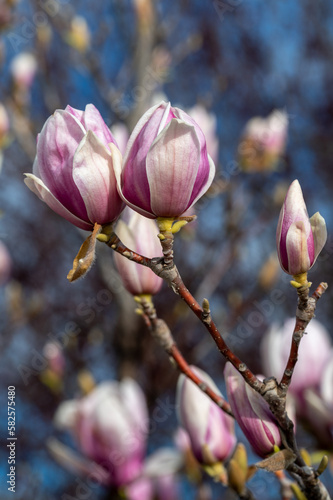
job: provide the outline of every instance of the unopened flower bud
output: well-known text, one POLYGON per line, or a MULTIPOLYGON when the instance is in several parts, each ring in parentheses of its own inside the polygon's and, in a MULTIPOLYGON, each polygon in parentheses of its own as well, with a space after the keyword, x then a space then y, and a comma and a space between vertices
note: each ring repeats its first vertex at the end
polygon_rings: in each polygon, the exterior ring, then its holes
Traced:
POLYGON ((57 213, 81 229, 92 230, 96 222, 101 225, 110 223, 116 220, 120 214, 124 205, 117 192, 116 183, 113 167, 114 158, 119 157, 121 162, 121 155, 113 137, 98 111, 93 105, 89 103, 84 111, 77 110, 69 106, 64 110, 57 110, 46 122, 38 137, 37 146, 37 153, 33 168, 33 174, 26 174, 25 183, 38 197, 57 213))
MULTIPOLYGON (((233 419, 224 412, 204 393, 189 379, 180 374, 177 387, 177 401, 178 413, 180 422, 187 432, 191 442, 192 450, 195 456, 200 463, 206 465, 212 465, 215 463, 224 461, 231 455, 236 443, 236 438, 234 432, 234 424, 233 419)), ((221 394, 211 378, 203 371, 196 367, 192 367, 193 371, 218 394, 221 394)))
MULTIPOLYGON (((155 221, 146 218, 135 212, 127 206, 121 218, 118 222, 115 231, 118 236, 125 245, 132 250, 150 258, 162 256, 162 251, 159 239, 157 238, 158 230, 155 221)), ((126 289, 133 295, 139 295, 143 294, 154 295, 160 290, 163 280, 159 277, 149 268, 131 261, 114 251, 114 259, 119 273, 126 289)))
POLYGON ((282 269, 287 273, 294 276, 308 272, 314 264, 326 241, 327 237, 327 233, 325 221, 322 216, 318 212, 309 219, 301 188, 297 179, 290 186, 280 213, 277 230, 276 240, 277 242, 277 251, 282 269))
POLYGON ((139 121, 130 137, 124 158, 123 167, 119 161, 115 167, 119 192, 126 203, 137 212, 149 218, 155 218, 159 217, 170 218, 180 216, 198 200, 208 189, 213 179, 215 172, 214 163, 207 153, 206 142, 203 132, 193 119, 180 109, 171 107, 170 103, 163 102, 148 110, 139 121))
POLYGON ((271 412, 267 403, 258 393, 247 384, 241 375, 231 363, 227 362, 224 372, 228 398, 233 413, 238 423, 253 449, 260 457, 265 457, 274 451, 274 446, 281 446, 281 439, 276 420, 271 412))

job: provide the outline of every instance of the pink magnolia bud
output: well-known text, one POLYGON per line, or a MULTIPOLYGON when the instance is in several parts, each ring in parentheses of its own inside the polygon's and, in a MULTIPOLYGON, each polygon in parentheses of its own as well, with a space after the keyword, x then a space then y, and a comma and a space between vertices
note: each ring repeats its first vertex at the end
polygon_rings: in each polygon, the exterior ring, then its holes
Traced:
MULTIPOLYGON (((329 334, 325 327, 317 320, 313 318, 306 329, 306 333, 303 337, 300 344, 299 351, 298 360, 294 370, 290 387, 291 393, 297 398, 298 402, 304 390, 318 386, 320 382, 324 368, 328 360, 331 347, 331 343, 329 334)), ((266 376, 274 376, 280 381, 287 363, 290 351, 295 322, 294 318, 287 319, 282 327, 275 325, 268 331, 263 340, 261 347, 262 359, 264 372, 266 376)))
POLYGON ((208 189, 213 179, 215 172, 214 163, 207 153, 205 137, 202 131, 192 118, 180 109, 171 107, 170 103, 163 102, 148 110, 139 121, 130 137, 125 154, 123 168, 119 162, 115 166, 119 192, 126 203, 137 212, 149 218, 164 217, 176 217, 181 215, 197 201, 208 189))
POLYGON ((118 194, 113 167, 114 158, 118 157, 121 162, 121 155, 112 135, 95 106, 89 103, 84 111, 77 110, 69 106, 64 110, 57 110, 46 122, 38 137, 37 146, 37 153, 33 168, 33 174, 26 174, 25 183, 38 197, 57 213, 81 229, 91 230, 95 223, 104 224, 110 223, 117 219, 123 208, 123 203, 118 194))
MULTIPOLYGON (((116 227, 116 233, 123 243, 131 249, 149 258, 162 256, 162 251, 159 239, 157 238, 158 230, 155 221, 143 217, 136 212, 127 207, 124 212, 116 227)), ((126 257, 114 252, 114 259, 119 273, 126 289, 133 295, 147 294, 152 295, 156 294, 162 286, 163 280, 147 267, 128 260, 126 257)))
POLYGON ((297 179, 290 186, 280 213, 276 235, 278 255, 282 269, 287 273, 294 276, 307 272, 313 266, 327 239, 327 233, 325 221, 322 216, 318 212, 309 219, 301 188, 297 179))
POLYGON ((23 52, 14 57, 11 63, 11 73, 15 84, 21 87, 29 88, 32 84, 36 74, 38 65, 36 58, 33 54, 27 52, 23 52))
POLYGON ((274 451, 274 445, 280 446, 281 439, 278 427, 276 421, 265 400, 246 383, 238 371, 227 361, 224 372, 228 398, 233 413, 238 423, 253 449, 260 457, 265 457, 274 451))
MULTIPOLYGON (((224 412, 205 394, 189 379, 183 375, 180 375, 177 387, 177 404, 179 421, 188 433, 191 443, 193 453, 199 462, 206 465, 212 465, 217 462, 225 461, 231 455, 236 443, 236 438, 234 432, 234 424, 233 419, 224 412)), ((193 371, 217 393, 221 394, 211 378, 203 371, 196 367, 192 367, 193 371)))
POLYGON ((146 445, 146 429, 148 418, 145 398, 138 384, 133 379, 125 379, 121 382, 105 382, 96 387, 93 391, 81 400, 65 402, 60 405, 55 416, 56 425, 62 428, 66 428, 72 432, 76 438, 83 455, 103 467, 109 474, 109 484, 117 486, 125 485, 138 477, 142 472, 146 445))

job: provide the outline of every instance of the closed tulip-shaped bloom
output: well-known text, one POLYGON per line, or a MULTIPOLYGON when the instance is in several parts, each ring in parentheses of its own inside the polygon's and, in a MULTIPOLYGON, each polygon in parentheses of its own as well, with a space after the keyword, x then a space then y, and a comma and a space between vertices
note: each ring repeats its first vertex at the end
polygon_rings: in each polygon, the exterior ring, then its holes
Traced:
POLYGON ((204 135, 197 123, 188 115, 180 109, 171 107, 170 103, 163 102, 148 110, 139 121, 130 137, 125 154, 122 169, 119 161, 115 167, 119 190, 125 202, 132 208, 141 214, 149 218, 163 217, 168 218, 180 216, 189 208, 207 191, 213 179, 215 172, 214 163, 207 153, 206 143, 204 135))
POLYGON ((83 112, 68 106, 63 110, 57 110, 46 122, 38 137, 37 146, 37 153, 33 168, 33 174, 26 174, 25 183, 38 197, 57 213, 81 229, 92 230, 95 223, 103 225, 112 222, 117 219, 123 208, 123 203, 118 194, 113 166, 115 156, 120 161, 121 156, 113 137, 98 111, 93 105, 89 104, 83 112))
MULTIPOLYGON (((191 443, 193 453, 199 462, 205 465, 212 465, 217 462, 225 461, 231 454, 236 444, 236 438, 234 432, 234 424, 233 419, 224 412, 205 394, 189 379, 182 374, 179 378, 177 388, 177 403, 179 420, 181 424, 188 433, 191 443)), ((221 394, 211 378, 203 371, 196 367, 191 367, 195 374, 211 387, 216 393, 221 394)))
POLYGON ((57 412, 55 420, 59 427, 67 428, 73 433, 77 440, 81 451, 85 457, 102 466, 109 474, 108 483, 117 486, 124 485, 138 477, 142 470, 146 444, 147 409, 143 393, 137 383, 131 379, 124 379, 121 383, 105 382, 96 387, 93 391, 81 400, 62 403, 57 412))
POLYGON ((290 186, 280 213, 277 230, 277 249, 280 262, 282 269, 287 273, 294 276, 306 273, 313 266, 327 239, 327 233, 325 221, 322 216, 318 212, 309 219, 301 188, 297 179, 290 186))
POLYGON ((265 400, 246 383, 238 371, 228 361, 224 370, 228 399, 234 416, 253 449, 260 457, 265 457, 274 451, 274 445, 280 446, 281 440, 279 430, 276 421, 265 400))
MULTIPOLYGON (((297 398, 298 402, 304 390, 319 386, 323 371, 330 356, 331 344, 329 333, 323 325, 317 320, 313 319, 306 328, 307 334, 303 336, 299 349, 298 360, 294 370, 290 388, 291 393, 297 398)), ((275 324, 267 333, 263 339, 261 346, 262 359, 264 372, 266 376, 273 376, 281 380, 289 356, 295 322, 295 318, 290 318, 283 323, 282 328, 275 324)))
MULTIPOLYGON (((162 256, 162 252, 160 242, 157 237, 158 229, 155 222, 144 217, 127 207, 124 212, 116 227, 116 233, 123 243, 131 249, 149 258, 162 256)), ((126 289, 133 295, 139 295, 143 294, 154 295, 160 290, 163 280, 159 277, 149 268, 138 264, 129 260, 118 253, 114 252, 114 259, 119 273, 126 289)))

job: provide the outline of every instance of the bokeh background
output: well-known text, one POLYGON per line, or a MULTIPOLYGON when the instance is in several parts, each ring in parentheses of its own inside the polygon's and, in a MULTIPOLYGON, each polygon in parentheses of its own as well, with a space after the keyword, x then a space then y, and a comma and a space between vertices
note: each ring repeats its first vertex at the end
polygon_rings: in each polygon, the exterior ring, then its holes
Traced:
MULTIPOLYGON (((296 178, 300 181, 310 215, 319 210, 328 225, 328 243, 311 273, 312 282, 332 281, 332 230, 333 6, 332 2, 239 0, 129 1, 89 2, 82 0, 0 1, 0 100, 9 115, 10 127, 2 144, 3 163, 0 178, 0 237, 11 257, 10 277, 4 275, 0 293, 0 380, 1 388, 0 431, 2 438, 0 452, 1 473, 7 474, 6 425, 6 386, 15 385, 17 394, 17 458, 19 463, 16 498, 28 500, 57 500, 66 494, 75 496, 74 476, 56 463, 47 450, 47 440, 53 435, 75 448, 70 436, 59 434, 51 421, 60 401, 78 396, 89 383, 132 375, 144 389, 151 414, 163 402, 174 402, 177 373, 165 355, 149 336, 141 318, 134 313, 134 301, 123 288, 115 270, 110 250, 100 245, 96 264, 85 278, 71 285, 65 278, 85 235, 42 204, 23 184, 23 172, 31 172, 35 151, 35 138, 49 115, 68 104, 79 109, 93 102, 109 126, 124 124, 130 132, 143 112, 163 98, 187 111, 199 104, 214 116, 218 146, 217 176, 212 188, 196 209, 198 220, 177 236, 174 257, 186 283, 197 299, 209 298, 215 320, 234 349, 255 372, 262 371, 259 342, 271 325, 295 314, 296 296, 275 260, 275 232, 279 212, 288 184, 296 178), (258 168, 243 168, 238 152, 245 125, 254 116, 266 117, 275 109, 285 110, 289 123, 286 150, 277 161, 258 168), (58 339, 66 362, 61 384, 48 376, 44 346, 48 341, 58 339), (13 60, 23 53, 33 54, 36 66, 30 81, 18 82, 13 76, 13 60), (272 304, 272 294, 279 289, 282 294, 281 304, 272 304), (252 327, 251 314, 260 312, 260 319, 252 327), (259 306, 268 302, 273 305, 266 314, 259 306), (78 332, 69 341, 68 331, 78 332)), ((155 299, 158 315, 167 321, 188 361, 207 370, 223 389, 223 360, 203 328, 166 286, 155 299)), ((174 407, 149 436, 149 452, 171 443, 177 424, 174 407)), ((258 498, 279 499, 278 482, 265 472, 256 475, 249 485, 258 498)), ((332 291, 330 287, 318 306, 317 317, 332 333, 332 291)), ((180 498, 197 499, 195 485, 180 475, 180 498)), ((300 443, 316 450, 316 440, 298 428, 300 443)), ((89 499, 115 498, 105 488, 94 488, 89 499)), ((214 498, 235 498, 206 480, 214 498)), ((12 498, 1 478, 1 498, 12 498)), ((324 480, 332 488, 330 473, 325 471, 324 480)))

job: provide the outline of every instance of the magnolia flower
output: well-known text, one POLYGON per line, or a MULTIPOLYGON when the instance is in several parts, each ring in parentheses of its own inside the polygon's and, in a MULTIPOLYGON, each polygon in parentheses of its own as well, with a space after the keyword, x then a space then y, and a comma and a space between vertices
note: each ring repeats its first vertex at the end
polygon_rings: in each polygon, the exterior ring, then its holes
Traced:
POLYGON ((57 213, 81 229, 92 230, 95 223, 103 225, 115 221, 123 209, 123 203, 118 194, 113 168, 114 157, 120 161, 121 155, 112 135, 95 106, 89 103, 84 111, 77 110, 69 106, 64 110, 57 110, 46 122, 38 137, 37 146, 37 153, 33 167, 33 174, 26 174, 25 183, 38 197, 57 213))
POLYGON ((271 170, 275 168, 278 161, 285 150, 288 126, 288 117, 286 112, 279 110, 274 110, 267 118, 255 117, 248 122, 243 133, 243 136, 238 148, 239 158, 239 162, 244 170, 250 172, 257 172, 271 170))
MULTIPOLYGON (((118 236, 125 245, 132 250, 150 258, 162 256, 162 251, 159 239, 157 237, 158 230, 155 221, 143 217, 136 212, 127 207, 124 212, 122 217, 117 224, 115 231, 118 236)), ((114 259, 119 273, 126 289, 133 295, 147 294, 152 295, 156 294, 162 286, 163 280, 159 277, 149 268, 138 264, 129 260, 116 252, 114 252, 114 259)))
POLYGON ((266 401, 255 391, 247 384, 241 375, 233 366, 230 362, 227 362, 224 370, 228 399, 235 418, 249 442, 254 451, 261 457, 265 457, 274 451, 274 446, 280 446, 281 440, 279 429, 266 401))
POLYGON ((170 103, 163 102, 148 110, 139 121, 130 137, 124 158, 123 168, 120 162, 114 165, 120 194, 126 203, 137 212, 149 218, 165 217, 167 218, 180 216, 198 200, 208 189, 213 179, 215 172, 214 163, 207 153, 205 137, 202 131, 192 118, 180 109, 171 107, 170 103))
POLYGON ((36 57, 32 54, 27 52, 22 52, 13 58, 10 68, 13 80, 15 84, 21 87, 28 88, 32 85, 34 79, 38 68, 36 57))
POLYGON ((90 460, 92 470, 102 466, 104 474, 100 473, 98 477, 102 482, 119 487, 135 480, 142 473, 146 444, 147 409, 144 396, 138 384, 133 379, 125 379, 119 383, 115 382, 105 382, 96 387, 93 391, 81 400, 64 402, 60 405, 55 416, 55 422, 58 427, 70 430, 76 439, 83 456, 90 460))
MULTIPOLYGON (((299 349, 298 361, 295 367, 290 387, 291 393, 299 399, 305 389, 318 386, 320 382, 324 368, 328 359, 331 347, 331 343, 329 334, 324 326, 317 319, 312 319, 306 329, 306 333, 303 337, 299 349)), ((274 376, 280 381, 287 363, 290 351, 295 322, 294 318, 287 319, 281 328, 275 325, 269 330, 262 341, 261 350, 264 372, 266 376, 274 376)))
POLYGON ((318 212, 309 219, 301 188, 297 179, 290 186, 280 213, 277 229, 276 239, 278 255, 282 269, 287 273, 294 276, 307 272, 313 266, 327 239, 327 233, 325 221, 322 216, 318 212))
MULTIPOLYGON (((187 432, 190 439, 193 453, 199 462, 206 465, 212 465, 218 462, 224 461, 231 455, 236 443, 236 438, 234 432, 234 424, 233 419, 224 412, 205 394, 189 379, 183 375, 180 375, 177 387, 177 399, 178 417, 181 424, 187 432)), ((221 394, 211 378, 203 371, 196 367, 191 366, 192 370, 198 376, 213 389, 216 393, 221 394)))

